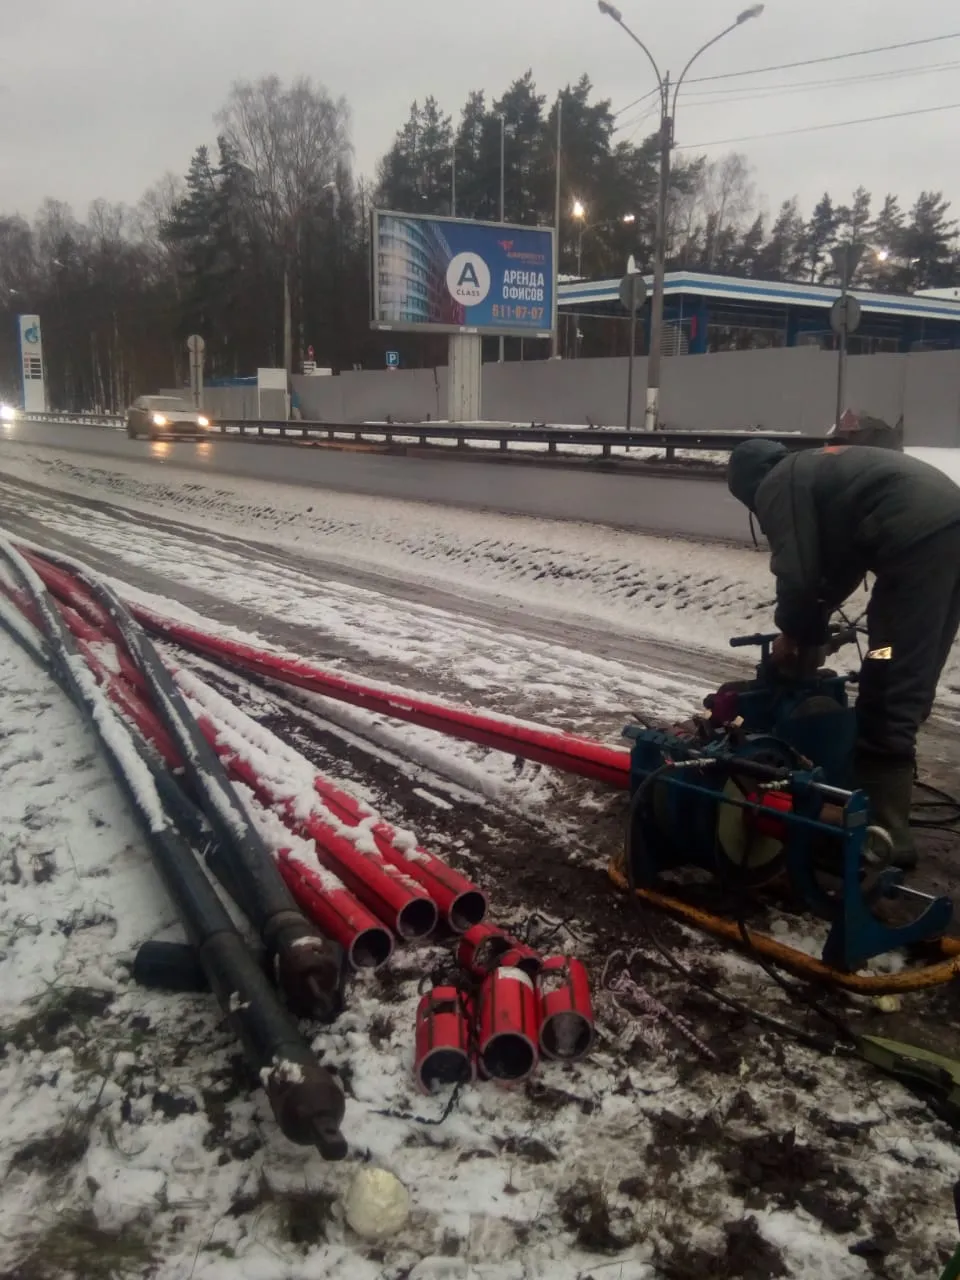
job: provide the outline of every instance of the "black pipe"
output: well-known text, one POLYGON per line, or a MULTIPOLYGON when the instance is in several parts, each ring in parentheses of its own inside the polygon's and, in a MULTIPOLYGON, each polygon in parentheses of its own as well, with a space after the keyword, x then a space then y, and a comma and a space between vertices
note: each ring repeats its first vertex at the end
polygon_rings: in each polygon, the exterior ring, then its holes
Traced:
POLYGON ((232 895, 259 932, 276 967, 276 974, 294 1011, 329 1023, 342 1011, 345 958, 342 947, 324 936, 302 913, 276 867, 276 863, 240 801, 215 750, 210 746, 151 640, 112 591, 81 566, 45 551, 43 556, 75 577, 92 593, 117 626, 131 658, 148 682, 155 710, 180 751, 187 778, 214 832, 232 895))
POLYGON ((32 598, 43 626, 44 648, 39 650, 0 613, 0 623, 61 685, 94 728, 116 778, 140 821, 157 865, 199 957, 210 986, 243 1045, 251 1065, 267 1093, 278 1123, 286 1136, 298 1144, 315 1144, 326 1159, 343 1158, 347 1145, 340 1131, 345 1105, 343 1094, 333 1077, 319 1065, 289 1013, 280 1004, 272 987, 248 950, 215 891, 163 806, 145 755, 145 745, 138 744, 99 689, 45 589, 28 564, 0 538, 0 557, 12 568, 32 598))

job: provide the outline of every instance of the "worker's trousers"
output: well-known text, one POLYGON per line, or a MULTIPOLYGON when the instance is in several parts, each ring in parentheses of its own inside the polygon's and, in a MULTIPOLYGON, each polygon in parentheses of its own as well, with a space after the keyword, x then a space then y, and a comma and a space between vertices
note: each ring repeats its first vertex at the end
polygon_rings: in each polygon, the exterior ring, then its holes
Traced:
POLYGON ((869 649, 862 665, 857 708, 860 746, 868 752, 903 760, 914 759, 918 730, 930 714, 940 678, 960 627, 960 524, 935 534, 879 568, 867 612, 869 649))

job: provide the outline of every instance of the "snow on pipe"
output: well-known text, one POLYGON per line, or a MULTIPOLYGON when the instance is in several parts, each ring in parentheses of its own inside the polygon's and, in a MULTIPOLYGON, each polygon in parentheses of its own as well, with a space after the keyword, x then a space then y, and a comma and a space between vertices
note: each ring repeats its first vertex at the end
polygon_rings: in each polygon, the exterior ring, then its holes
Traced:
POLYGON ((388 960, 394 949, 394 937, 386 927, 360 904, 331 873, 309 867, 288 850, 282 849, 277 852, 279 870, 301 909, 331 937, 342 946, 353 970, 378 968, 388 960))
MULTIPOLYGON (((443 917, 455 933, 463 933, 483 920, 487 910, 486 896, 480 888, 383 819, 372 821, 369 829, 382 856, 421 884, 436 904, 443 917)), ((317 777, 314 782, 314 789, 334 815, 347 826, 360 826, 374 818, 356 798, 341 790, 324 778, 317 777)))
MULTIPOLYGON (((95 599, 85 596, 84 588, 66 572, 50 567, 38 556, 30 556, 31 563, 44 570, 47 583, 56 594, 59 610, 66 620, 100 683, 147 740, 152 741, 169 767, 182 768, 181 758, 169 735, 148 704, 130 690, 107 669, 101 658, 102 646, 106 641, 116 654, 122 674, 136 684, 138 693, 147 691, 145 679, 124 652, 122 633, 95 599), (115 646, 89 618, 93 617, 100 623, 108 621, 119 642, 115 646), (66 602, 69 598, 75 605, 86 600, 85 616, 66 602)), ((377 967, 389 959, 394 943, 392 934, 359 903, 331 873, 315 873, 289 856, 279 864, 279 872, 298 905, 309 918, 343 947, 353 968, 377 967)))
POLYGON ((100 603, 68 573, 52 564, 33 549, 18 545, 17 549, 28 562, 50 593, 71 607, 99 632, 122 646, 123 641, 118 627, 100 603))
MULTIPOLYGON (((279 870, 298 905, 309 918, 344 948, 353 968, 380 967, 393 951, 393 936, 376 920, 337 882, 328 874, 325 882, 289 857, 288 864, 280 863, 279 870)), ((140 692, 126 687, 124 681, 108 670, 101 659, 103 636, 74 609, 57 600, 58 609, 74 633, 79 647, 98 680, 111 699, 146 739, 153 744, 169 768, 182 770, 182 762, 175 744, 140 692), (101 640, 97 647, 85 637, 101 640)), ((120 662, 139 674, 129 661, 120 653, 120 662)))
MULTIPOLYGON (((101 744, 116 779, 137 814, 155 860, 203 966, 211 989, 236 1033, 267 1094, 279 1126, 291 1141, 306 1145, 315 1144, 326 1159, 342 1159, 348 1150, 340 1129, 345 1109, 344 1095, 334 1079, 317 1061, 246 946, 162 801, 143 747, 110 707, 41 582, 29 565, 0 537, 0 554, 29 593, 47 648, 34 654, 87 718, 101 744)), ((24 640, 15 630, 14 639, 24 640)))
POLYGON ((293 801, 283 795, 259 774, 251 763, 242 757, 238 750, 221 739, 216 725, 203 715, 197 721, 205 736, 224 761, 232 776, 249 787, 261 802, 275 811, 291 831, 313 841, 321 864, 332 872, 361 903, 397 935, 405 939, 425 938, 435 929, 439 914, 436 905, 420 884, 388 862, 374 844, 364 851, 315 814, 300 815, 293 801))
POLYGON ((256 927, 275 962, 277 977, 297 1013, 329 1022, 342 1010, 343 951, 326 937, 313 922, 306 919, 289 890, 274 859, 232 787, 216 752, 212 749, 150 639, 110 589, 78 564, 69 571, 110 617, 124 647, 146 680, 153 705, 180 752, 186 775, 216 835, 231 882, 240 895, 239 904, 256 927))
POLYGON ((255 674, 429 729, 623 789, 629 786, 629 753, 588 738, 545 727, 515 721, 488 713, 479 713, 401 691, 390 690, 311 666, 305 662, 258 650, 249 645, 220 637, 163 617, 149 609, 132 605, 131 610, 144 627, 196 652, 255 674))

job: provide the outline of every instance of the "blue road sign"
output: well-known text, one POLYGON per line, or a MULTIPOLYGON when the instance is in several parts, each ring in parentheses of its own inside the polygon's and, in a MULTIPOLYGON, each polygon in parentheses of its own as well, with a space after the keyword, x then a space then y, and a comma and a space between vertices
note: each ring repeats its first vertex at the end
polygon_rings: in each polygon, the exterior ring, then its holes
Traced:
POLYGON ((388 351, 386 354, 386 366, 389 368, 399 368, 400 362, 400 354, 396 351, 388 351))

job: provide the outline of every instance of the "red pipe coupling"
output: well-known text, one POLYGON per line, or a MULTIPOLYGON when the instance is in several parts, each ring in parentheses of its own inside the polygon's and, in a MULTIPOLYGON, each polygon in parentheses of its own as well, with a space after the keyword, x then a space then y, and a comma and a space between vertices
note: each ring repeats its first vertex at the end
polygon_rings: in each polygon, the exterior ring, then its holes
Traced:
POLYGON ((416 1016, 415 1057, 414 1071, 419 1088, 427 1095, 444 1086, 472 1082, 477 1074, 470 1036, 473 1012, 470 1002, 457 987, 439 985, 420 999, 416 1016))
POLYGON ((538 1063, 538 1014, 536 993, 532 979, 520 969, 497 967, 484 979, 479 996, 478 1051, 482 1072, 488 1078, 512 1085, 530 1078, 538 1063))
POLYGON ((460 967, 479 979, 486 977, 495 967, 506 964, 519 969, 531 977, 535 977, 543 963, 538 953, 492 924, 482 923, 471 928, 463 935, 458 947, 457 956, 460 967))
POLYGON ((537 992, 539 1004, 539 1045, 544 1057, 566 1061, 575 1061, 587 1056, 596 1036, 588 974, 581 960, 564 957, 546 958, 537 979, 537 992))

